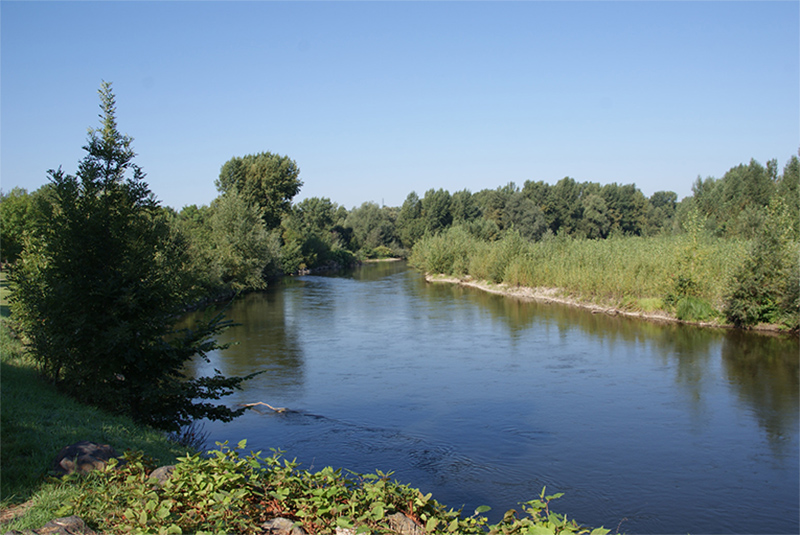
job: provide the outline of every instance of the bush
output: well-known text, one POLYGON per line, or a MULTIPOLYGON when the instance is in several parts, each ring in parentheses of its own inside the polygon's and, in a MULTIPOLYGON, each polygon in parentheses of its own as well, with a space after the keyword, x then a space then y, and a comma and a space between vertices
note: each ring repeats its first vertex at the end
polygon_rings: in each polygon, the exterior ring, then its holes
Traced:
POLYGON ((779 199, 770 204, 766 220, 761 232, 753 241, 749 252, 744 262, 732 277, 731 288, 726 300, 725 314, 729 321, 738 326, 750 326, 760 323, 781 323, 792 329, 800 328, 800 248, 797 241, 792 239, 792 219, 797 214, 791 214, 787 206, 779 199))

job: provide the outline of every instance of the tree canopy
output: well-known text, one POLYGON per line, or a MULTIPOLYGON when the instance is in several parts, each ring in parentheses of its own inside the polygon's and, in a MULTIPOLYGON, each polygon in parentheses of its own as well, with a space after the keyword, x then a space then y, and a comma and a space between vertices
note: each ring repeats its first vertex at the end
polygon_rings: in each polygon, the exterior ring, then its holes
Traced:
POLYGON ((295 161, 287 157, 267 152, 231 158, 222 167, 216 185, 219 191, 224 194, 236 189, 250 203, 257 205, 262 211, 262 218, 268 230, 279 227, 282 216, 289 212, 292 198, 299 192, 303 183, 299 178, 300 171, 295 161))

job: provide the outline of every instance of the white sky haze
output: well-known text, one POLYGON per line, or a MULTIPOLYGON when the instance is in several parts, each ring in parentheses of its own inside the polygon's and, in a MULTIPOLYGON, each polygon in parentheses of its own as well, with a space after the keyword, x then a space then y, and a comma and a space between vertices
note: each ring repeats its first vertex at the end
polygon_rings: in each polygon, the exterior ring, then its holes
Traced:
POLYGON ((568 175, 578 181, 634 183, 647 195, 666 189, 687 197, 697 175, 721 177, 732 165, 778 158, 780 170, 800 146, 800 2, 16 2, 0 1, 0 186, 5 192, 18 185, 32 191, 47 182, 47 169, 60 167, 73 174, 82 155, 88 127, 98 126, 100 81, 113 82, 119 129, 134 138, 134 147, 153 193, 166 205, 208 204, 217 194, 214 181, 229 158, 265 151, 287 155, 298 163, 304 185, 298 198, 325 197, 349 209, 367 200, 398 207, 412 190, 421 196, 430 188, 473 191, 536 179, 552 183, 568 175))

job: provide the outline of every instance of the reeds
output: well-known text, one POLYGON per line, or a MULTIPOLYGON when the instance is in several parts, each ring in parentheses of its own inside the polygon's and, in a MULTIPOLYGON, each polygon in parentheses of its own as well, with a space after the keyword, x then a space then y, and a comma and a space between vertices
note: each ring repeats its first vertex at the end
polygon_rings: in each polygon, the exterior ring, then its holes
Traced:
POLYGON ((620 237, 603 240, 576 239, 563 237, 550 237, 538 242, 529 242, 514 232, 507 233, 504 238, 495 242, 481 241, 458 226, 438 235, 422 239, 415 245, 411 259, 412 265, 429 273, 439 273, 516 286, 557 288, 582 300, 624 302, 643 301, 653 308, 654 298, 669 301, 670 296, 679 297, 683 294, 706 301, 717 309, 721 309, 731 275, 740 265, 747 249, 747 241, 688 234, 674 236, 640 237, 620 237))

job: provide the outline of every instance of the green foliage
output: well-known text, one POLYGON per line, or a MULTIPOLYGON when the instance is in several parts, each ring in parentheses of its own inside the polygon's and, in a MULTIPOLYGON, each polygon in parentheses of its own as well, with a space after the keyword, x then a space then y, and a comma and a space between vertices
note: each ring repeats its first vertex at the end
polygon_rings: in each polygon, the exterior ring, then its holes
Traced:
POLYGON ((293 206, 289 214, 284 217, 281 224, 282 234, 284 244, 282 256, 284 273, 294 273, 303 269, 328 265, 341 267, 351 265, 354 261, 354 255, 345 249, 352 240, 352 233, 343 227, 347 212, 329 199, 313 197, 305 200, 293 206))
POLYGON ((192 295, 185 243, 177 239, 167 217, 144 181, 144 173, 133 161, 132 138, 118 133, 115 117, 115 100, 109 83, 100 88, 102 127, 90 130, 86 153, 75 176, 50 170, 52 206, 49 221, 37 229, 37 237, 28 244, 11 275, 12 313, 44 374, 72 397, 158 427, 172 429, 199 417, 230 419, 238 412, 198 400, 218 399, 238 386, 243 379, 214 376, 189 380, 182 374, 185 361, 216 348, 213 337, 228 325, 219 317, 177 334, 171 329, 175 317, 192 295))
POLYGON ((350 250, 355 252, 362 251, 366 253, 380 246, 385 246, 393 250, 400 250, 397 233, 397 223, 398 213, 395 208, 385 207, 380 207, 374 202, 365 202, 361 206, 350 211, 343 224, 344 227, 352 229, 352 236, 350 240, 350 250))
POLYGON ((240 157, 233 157, 222 166, 216 185, 222 194, 235 190, 244 196, 247 202, 260 207, 262 218, 267 230, 278 227, 282 216, 289 211, 292 198, 299 193, 302 183, 299 177, 300 170, 295 162, 286 156, 282 156, 268 152, 240 157))
POLYGON ((684 296, 678 299, 675 306, 677 319, 684 321, 703 321, 711 319, 718 315, 712 306, 706 301, 693 296, 684 296))
POLYGON ((529 533, 606 535, 609 531, 601 528, 590 530, 550 510, 549 503, 562 494, 546 495, 544 489, 538 499, 523 503, 524 516, 518 518, 516 511, 509 511, 500 523, 491 526, 482 515, 490 509, 482 505, 470 517, 441 505, 428 494, 390 479, 391 473, 357 474, 327 467, 317 472, 298 469, 297 462, 285 460, 277 450, 264 459, 259 451, 242 458, 238 453, 247 446, 242 440, 234 451, 222 442, 205 456, 189 455, 180 459, 170 479, 161 485, 146 476, 153 467, 140 453, 126 454, 125 464, 93 472, 86 476, 71 476, 69 483, 79 487, 80 491, 59 513, 79 515, 96 529, 105 532, 156 533, 259 533, 262 522, 279 516, 290 519, 310 533, 332 533, 338 528, 353 528, 358 532, 390 532, 389 516, 401 512, 423 527, 426 533, 501 534, 529 533))
POLYGON ((437 233, 449 227, 452 223, 453 219, 451 211, 451 195, 445 190, 441 189, 437 190, 432 189, 427 191, 421 202, 422 206, 422 211, 421 216, 425 224, 426 231, 432 233, 437 233))
POLYGON ((9 193, 0 192, 0 263, 7 263, 15 262, 23 251, 25 238, 34 229, 34 205, 33 198, 24 188, 13 188, 9 193))
POLYGON ((705 318, 694 317, 694 312, 701 312, 705 309, 699 302, 698 297, 706 292, 698 273, 700 267, 708 253, 706 243, 707 236, 704 231, 705 219, 697 210, 693 210, 688 216, 685 222, 685 234, 679 238, 680 245, 678 252, 676 271, 671 278, 673 284, 664 299, 665 304, 675 306, 678 310, 678 318, 688 320, 705 318))
POLYGON ((544 235, 548 228, 546 220, 542 211, 536 204, 521 193, 518 192, 511 195, 506 202, 502 214, 502 221, 504 229, 513 229, 526 239, 533 241, 538 241, 544 235))
POLYGON ((735 272, 731 285, 731 290, 726 300, 725 313, 729 321, 738 326, 751 326, 760 323, 780 323, 791 329, 800 328, 800 247, 797 240, 793 238, 793 222, 798 216, 779 197, 770 204, 767 217, 762 230, 752 243, 750 250, 742 266, 735 272))
POLYGON ((210 222, 212 231, 211 235, 213 264, 212 270, 223 285, 236 291, 262 289, 266 287, 264 273, 272 263, 276 262, 276 252, 262 220, 262 210, 255 204, 248 202, 247 198, 235 189, 231 189, 217 198, 214 204, 214 211, 210 222))

